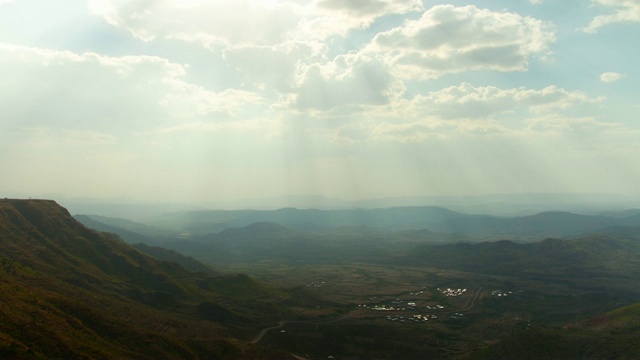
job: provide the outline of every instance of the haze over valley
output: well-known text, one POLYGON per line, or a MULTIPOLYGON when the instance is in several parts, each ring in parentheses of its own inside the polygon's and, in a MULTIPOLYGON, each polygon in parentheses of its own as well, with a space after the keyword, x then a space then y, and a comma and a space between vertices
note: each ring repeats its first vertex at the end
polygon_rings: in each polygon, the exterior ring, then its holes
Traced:
POLYGON ((636 59, 640 58, 640 5, 637 0, 426 1, 422 0, 126 0, 0 0, 0 359, 640 359, 640 71, 636 59))

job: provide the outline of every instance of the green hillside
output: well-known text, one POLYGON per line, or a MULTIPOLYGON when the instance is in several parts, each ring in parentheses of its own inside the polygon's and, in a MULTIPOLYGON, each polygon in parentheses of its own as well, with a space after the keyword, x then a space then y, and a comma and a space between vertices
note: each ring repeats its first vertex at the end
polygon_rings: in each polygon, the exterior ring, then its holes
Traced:
POLYGON ((137 244, 132 244, 132 246, 142 252, 159 260, 175 262, 189 271, 205 273, 211 275, 218 275, 219 273, 207 265, 206 265, 191 257, 183 255, 173 250, 162 248, 164 247, 151 246, 141 243, 137 244))
POLYGON ((285 296, 245 275, 212 276, 188 271, 176 263, 160 261, 142 253, 115 237, 89 230, 72 218, 66 210, 52 201, 36 200, 0 200, 0 318, 0 357, 37 358, 126 358, 147 359, 170 358, 260 358, 275 353, 245 343, 235 338, 247 338, 260 326, 274 321, 284 311, 274 304, 285 296))
POLYGON ((561 328, 547 328, 537 327, 526 330, 505 339, 497 344, 481 350, 471 356, 472 359, 616 359, 640 359, 640 303, 621 308, 587 321, 561 328))
POLYGON ((561 274, 565 276, 587 277, 594 274, 622 276, 638 276, 640 267, 640 241, 623 237, 610 237, 599 234, 595 234, 567 240, 547 239, 539 242, 521 244, 506 240, 473 244, 464 243, 437 245, 419 245, 409 258, 416 259, 432 266, 495 274, 561 274))

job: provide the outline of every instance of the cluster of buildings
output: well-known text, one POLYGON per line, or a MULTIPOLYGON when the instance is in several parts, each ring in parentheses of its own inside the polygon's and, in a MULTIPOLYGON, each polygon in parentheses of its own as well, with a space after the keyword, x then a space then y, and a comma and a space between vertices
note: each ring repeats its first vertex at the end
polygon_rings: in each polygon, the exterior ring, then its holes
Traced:
POLYGON ((461 319, 463 318, 464 314, 462 313, 455 313, 449 317, 454 320, 461 319))
POLYGON ((492 290, 491 293, 492 296, 497 297, 506 297, 510 294, 512 294, 512 292, 511 291, 505 292, 507 291, 497 290, 492 290))
MULTIPOLYGON (((417 310, 417 305, 415 301, 407 301, 407 302, 397 299, 391 302, 392 305, 382 305, 378 304, 374 305, 360 304, 359 307, 373 311, 392 311, 396 312, 403 311, 413 311, 417 310)), ((418 314, 402 316, 396 313, 386 316, 387 321, 400 322, 417 322, 415 323, 425 322, 431 319, 436 319, 439 317, 434 314, 418 314)), ((437 304, 435 305, 425 305, 426 310, 441 310, 446 308, 442 305, 437 304)), ((462 317, 462 313, 454 315, 460 317, 462 317)))
POLYGON ((467 289, 453 289, 449 288, 445 289, 438 288, 437 290, 441 292, 443 294, 448 297, 455 297, 460 296, 467 292, 467 289))
POLYGON ((363 305, 358 305, 358 307, 361 307, 366 308, 373 311, 397 311, 406 310, 403 308, 396 308, 392 306, 387 307, 386 305, 377 305, 369 306, 365 304, 363 305))
POLYGON ((408 321, 417 322, 425 322, 429 320, 430 319, 438 319, 437 315, 423 315, 417 314, 415 315, 409 316, 405 318, 406 317, 400 316, 394 316, 390 315, 385 318, 390 321, 396 321, 403 322, 408 321))
MULTIPOLYGON (((409 301, 405 303, 401 301, 397 300, 395 301, 391 301, 392 305, 374 305, 360 304, 356 306, 374 311, 399 311, 416 310, 417 306, 416 302, 409 301)), ((445 308, 443 305, 435 304, 437 305, 426 305, 426 310, 441 310, 445 308)))
POLYGON ((323 284, 325 284, 325 282, 323 282, 320 284, 316 284, 315 282, 313 283, 305 285, 308 287, 320 288, 322 283, 323 284))

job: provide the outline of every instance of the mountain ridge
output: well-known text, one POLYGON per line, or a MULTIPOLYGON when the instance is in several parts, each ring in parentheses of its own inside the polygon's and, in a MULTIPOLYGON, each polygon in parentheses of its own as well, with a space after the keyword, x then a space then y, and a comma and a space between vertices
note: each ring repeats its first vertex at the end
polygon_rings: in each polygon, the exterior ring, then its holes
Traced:
POLYGON ((288 359, 286 354, 257 347, 238 340, 253 333, 254 323, 271 323, 283 310, 272 305, 272 300, 283 295, 244 275, 211 276, 190 272, 175 263, 157 260, 133 248, 115 236, 90 230, 71 217, 68 211, 53 201, 39 200, 0 200, 0 290, 4 296, 0 300, 0 353, 1 357, 52 358, 70 358, 87 357, 152 359, 159 358, 214 358, 263 357, 271 353, 288 359), (256 312, 259 307, 271 309, 269 314, 256 312), (251 312, 252 318, 231 315, 251 312))

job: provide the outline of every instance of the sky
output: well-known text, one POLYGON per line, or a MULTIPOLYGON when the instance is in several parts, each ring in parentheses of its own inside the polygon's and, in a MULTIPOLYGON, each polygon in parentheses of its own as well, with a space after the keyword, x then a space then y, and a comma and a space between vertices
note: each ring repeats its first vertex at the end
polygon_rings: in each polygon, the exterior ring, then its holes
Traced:
POLYGON ((0 195, 84 197, 138 201, 172 201, 207 204, 290 195, 316 195, 349 200, 419 196, 546 193, 593 193, 640 194, 640 45, 640 0, 505 0, 479 1, 351 0, 236 0, 232 1, 168 0, 0 0, 0 195))

